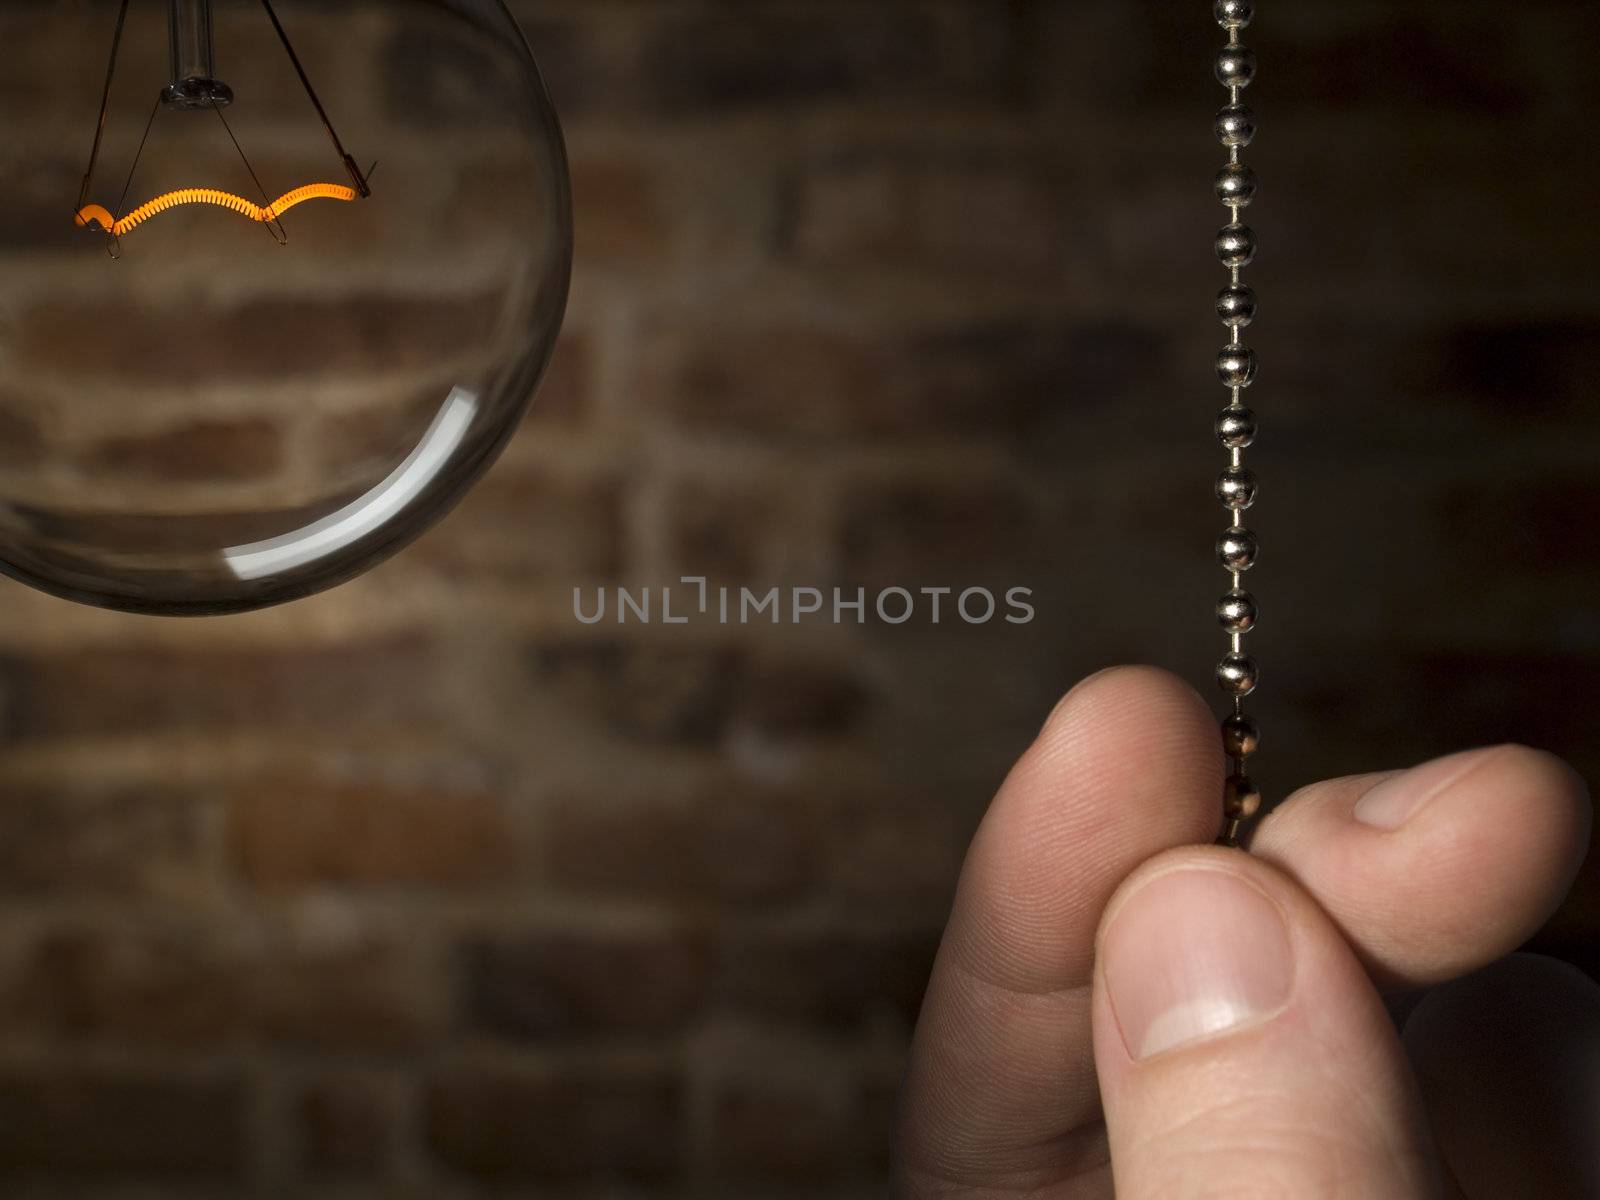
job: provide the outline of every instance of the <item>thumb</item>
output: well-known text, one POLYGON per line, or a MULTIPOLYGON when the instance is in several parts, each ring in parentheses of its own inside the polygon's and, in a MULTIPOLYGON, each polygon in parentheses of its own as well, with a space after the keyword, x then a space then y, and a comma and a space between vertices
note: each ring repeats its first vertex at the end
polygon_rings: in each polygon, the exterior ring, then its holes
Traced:
POLYGON ((1190 1200, 1213 1197, 1358 1196, 1371 1200, 1422 1200, 1442 1193, 1421 1107, 1395 1030, 1374 988, 1338 931, 1309 897, 1276 869, 1237 851, 1197 846, 1160 854, 1131 875, 1107 907, 1099 934, 1093 1015, 1095 1050, 1118 1200, 1190 1200))

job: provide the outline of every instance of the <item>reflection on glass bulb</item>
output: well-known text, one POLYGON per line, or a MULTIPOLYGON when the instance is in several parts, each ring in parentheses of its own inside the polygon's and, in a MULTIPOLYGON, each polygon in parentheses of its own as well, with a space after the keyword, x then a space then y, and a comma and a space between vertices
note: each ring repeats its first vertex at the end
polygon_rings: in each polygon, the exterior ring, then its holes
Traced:
POLYGON ((460 388, 453 389, 418 446, 390 476, 353 503, 301 529, 263 541, 224 549, 222 555, 229 569, 241 580, 258 579, 301 568, 334 554, 385 526, 414 502, 430 481, 443 469, 462 442, 478 405, 476 396, 460 388))

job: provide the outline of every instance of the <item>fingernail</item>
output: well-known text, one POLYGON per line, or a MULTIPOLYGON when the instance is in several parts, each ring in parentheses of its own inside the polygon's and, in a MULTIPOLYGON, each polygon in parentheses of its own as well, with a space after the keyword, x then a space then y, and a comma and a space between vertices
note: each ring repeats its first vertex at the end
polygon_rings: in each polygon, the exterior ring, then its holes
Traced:
POLYGON ((1360 797, 1352 811, 1353 818, 1360 823, 1383 830, 1399 829, 1429 800, 1450 786, 1455 780, 1476 766, 1487 750, 1475 749, 1445 756, 1398 773, 1379 782, 1360 797))
POLYGON ((1103 943, 1105 979, 1112 1007, 1129 1056, 1137 1060, 1268 1017, 1287 1005, 1293 982, 1293 956, 1287 927, 1278 906, 1256 887, 1227 871, 1184 867, 1153 878, 1126 900, 1114 916, 1103 943))

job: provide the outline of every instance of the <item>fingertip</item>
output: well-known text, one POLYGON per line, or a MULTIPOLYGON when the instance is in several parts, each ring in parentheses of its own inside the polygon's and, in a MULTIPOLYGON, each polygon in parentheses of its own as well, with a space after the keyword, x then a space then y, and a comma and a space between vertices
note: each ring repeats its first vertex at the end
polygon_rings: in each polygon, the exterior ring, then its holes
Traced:
POLYGON ((1539 927, 1565 895, 1588 849, 1592 816, 1588 788, 1579 774, 1555 754, 1519 743, 1502 743, 1433 759, 1409 769, 1331 780, 1298 790, 1261 823, 1251 848, 1301 882, 1334 919, 1378 980, 1385 985, 1414 986, 1454 977, 1508 953, 1539 927))
POLYGON ((1146 665, 1118 666, 1093 674, 1066 694, 1038 737, 1008 775, 981 822, 964 865, 952 928, 966 958, 1007 958, 1004 977, 1020 988, 1044 987, 1047 980, 1086 976, 1093 931, 1106 898, 1136 864, 1170 846, 1211 840, 1215 833, 1221 782, 1220 743, 1202 699, 1172 673, 1146 665), (1072 946, 1046 954, 1043 945, 1072 946))
POLYGON ((1587 854, 1592 833, 1593 813, 1592 796, 1586 780, 1570 763, 1554 753, 1521 743, 1503 743, 1498 748, 1507 774, 1524 781, 1515 798, 1527 811, 1509 815, 1522 817, 1541 831, 1550 844, 1553 857, 1569 859, 1571 871, 1575 873, 1587 854))
POLYGON ((1145 666, 1118 666, 1095 673, 1068 692, 1000 788, 969 848, 919 1018, 903 1093, 907 1099, 898 1129, 901 1162, 936 1179, 1009 1188, 1018 1178, 1067 1177, 1088 1161, 1104 1172, 1103 1135, 1092 1063, 1090 1009, 1095 933, 1106 899, 1137 865, 1167 847, 1214 837, 1220 791, 1220 740, 1204 703, 1193 689, 1168 672, 1145 666))
POLYGON ((1053 707, 1024 762, 1030 757, 1052 760, 1062 752, 1084 753, 1086 738, 1093 737, 1096 744, 1089 748, 1099 755, 1140 756, 1155 750, 1166 763, 1179 755, 1196 761, 1201 771, 1215 774, 1219 789, 1223 757, 1214 714, 1196 689, 1172 672, 1148 664, 1119 664, 1097 670, 1071 687, 1053 707))
POLYGON ((1502 806, 1498 816, 1498 832, 1485 832, 1471 842, 1471 848, 1480 859, 1497 853, 1506 864, 1523 863, 1522 880, 1508 874, 1507 884, 1528 908, 1524 933, 1506 947, 1506 953, 1541 925, 1570 888, 1588 853, 1592 829, 1592 800, 1586 781, 1570 764, 1554 753, 1521 743, 1503 743, 1495 747, 1480 792, 1463 790, 1437 818, 1463 820, 1460 810, 1470 807, 1481 813, 1482 806, 1473 802, 1500 793, 1502 806))
POLYGON ((1135 665, 1114 664, 1099 669, 1080 679, 1075 683, 1060 697, 1047 715, 1041 727, 1041 734, 1050 729, 1058 717, 1080 693, 1105 676, 1119 672, 1138 669, 1135 665))
POLYGON ((1131 689, 1146 699, 1157 693, 1172 697, 1181 697, 1191 707, 1206 713, 1209 719, 1209 710, 1199 692, 1175 673, 1151 664, 1137 663, 1119 663, 1100 668, 1076 682, 1055 705, 1045 723, 1047 728, 1059 716, 1065 713, 1073 702, 1080 702, 1092 696, 1102 703, 1107 696, 1114 696, 1131 689))

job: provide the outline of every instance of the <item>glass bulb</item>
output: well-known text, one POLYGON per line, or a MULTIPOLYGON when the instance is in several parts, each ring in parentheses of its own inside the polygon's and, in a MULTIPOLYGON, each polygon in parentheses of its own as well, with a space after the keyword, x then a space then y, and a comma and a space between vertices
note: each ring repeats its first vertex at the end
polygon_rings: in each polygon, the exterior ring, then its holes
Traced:
POLYGON ((444 514, 494 460, 519 423, 552 351, 566 302, 572 255, 570 189, 560 128, 528 46, 501 0, 214 0, 60 0, 0 14, 3 121, 0 184, 0 572, 59 596, 116 609, 173 614, 239 611, 301 597, 343 581, 395 552, 444 514), (106 70, 120 13, 124 18, 109 90, 106 70), (95 142, 93 177, 79 187, 95 142))

